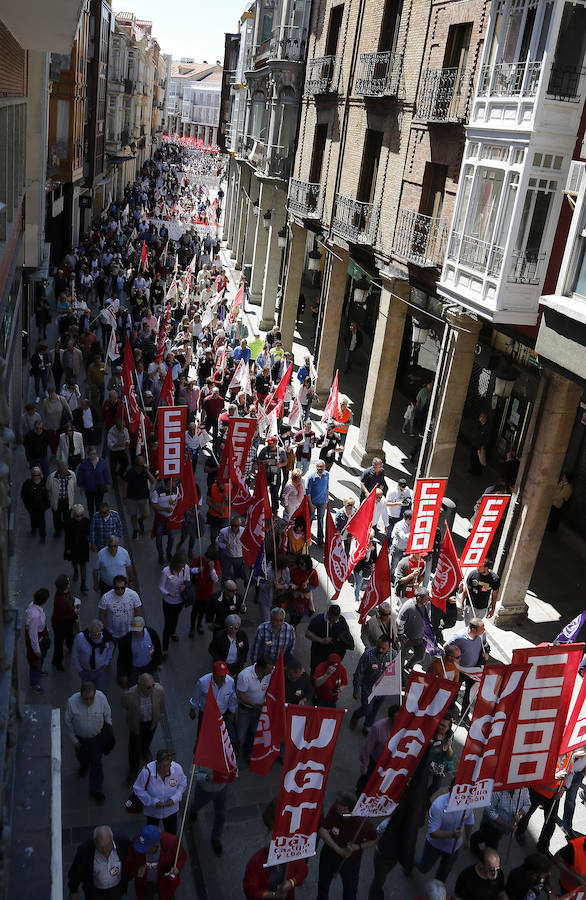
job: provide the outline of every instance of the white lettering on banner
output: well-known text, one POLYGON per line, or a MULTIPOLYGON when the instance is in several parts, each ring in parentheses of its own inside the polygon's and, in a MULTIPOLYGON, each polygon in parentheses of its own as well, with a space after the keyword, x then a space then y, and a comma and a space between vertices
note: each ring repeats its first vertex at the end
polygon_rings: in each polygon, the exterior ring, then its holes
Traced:
POLYGON ((301 821, 303 810, 313 810, 317 808, 317 803, 303 802, 296 806, 285 805, 282 812, 289 812, 291 815, 289 827, 290 831, 297 831, 301 826, 301 821))
POLYGON ((332 719, 323 719, 320 724, 320 732, 316 739, 306 742, 305 735, 306 718, 293 715, 291 721, 291 739, 295 745, 299 750, 318 748, 325 748, 331 742, 336 726, 336 721, 332 719))
POLYGON ((245 472, 245 465, 247 460, 244 454, 249 455, 246 449, 247 445, 247 439, 249 432, 249 428, 240 422, 236 422, 232 434, 232 450, 234 461, 236 466, 241 472, 245 472))
POLYGON ((496 751, 494 749, 485 751, 482 755, 474 754, 466 754, 464 759, 475 762, 472 777, 476 781, 479 777, 480 773, 484 761, 490 757, 496 755, 496 751))
POLYGON ((423 482, 415 521, 412 523, 412 536, 411 549, 414 551, 423 551, 427 549, 430 543, 431 534, 436 516, 435 514, 440 496, 443 492, 444 482, 441 481, 423 482))
POLYGON ((390 787, 395 779, 400 775, 408 776, 410 770, 404 769, 386 769, 379 767, 377 771, 381 778, 379 790, 384 792, 390 787))
POLYGON ((165 477, 175 477, 181 475, 183 462, 183 444, 184 438, 182 425, 183 415, 182 407, 168 408, 161 410, 163 418, 163 441, 162 451, 163 461, 162 470, 165 477))
POLYGON ((508 501, 508 496, 495 496, 494 498, 488 497, 483 498, 482 506, 475 521, 472 532, 466 544, 460 561, 462 566, 478 566, 484 558, 489 548, 500 520, 508 501))
POLYGON ((416 756, 420 753, 421 748, 425 741, 424 735, 420 729, 414 731, 410 731, 406 729, 402 729, 389 738, 388 748, 394 755, 399 757, 416 756), (400 746, 404 746, 404 750, 399 749, 400 746), (409 736, 414 739, 409 741, 409 736))
POLYGON ((301 793, 306 789, 312 789, 321 790, 323 784, 325 767, 320 763, 316 763, 310 761, 306 763, 300 762, 291 770, 285 774, 283 783, 285 790, 291 792, 301 793), (296 779, 298 772, 305 772, 307 773, 303 776, 302 784, 297 783, 296 779))
POLYGON ((450 695, 446 690, 439 689, 432 699, 428 706, 424 710, 420 707, 419 702, 424 689, 424 685, 414 682, 409 693, 405 699, 405 705, 408 712, 413 714, 417 717, 435 716, 444 707, 450 695))
POLYGON ((495 716, 486 715, 473 720, 469 730, 471 737, 484 745, 493 737, 502 736, 507 715, 503 712, 497 712, 495 716), (484 729, 487 724, 491 724, 487 735, 484 734, 484 729))
POLYGON ((482 807, 490 805, 494 784, 494 778, 478 780, 475 784, 467 784, 455 785, 451 794, 447 811, 452 811, 473 808, 482 807))
POLYGON ((481 689, 481 698, 491 703, 496 703, 503 700, 508 696, 513 694, 517 689, 523 678, 523 672, 513 672, 508 679, 505 687, 501 694, 497 696, 496 687, 499 681, 499 677, 495 674, 490 674, 486 675, 482 682, 481 689))

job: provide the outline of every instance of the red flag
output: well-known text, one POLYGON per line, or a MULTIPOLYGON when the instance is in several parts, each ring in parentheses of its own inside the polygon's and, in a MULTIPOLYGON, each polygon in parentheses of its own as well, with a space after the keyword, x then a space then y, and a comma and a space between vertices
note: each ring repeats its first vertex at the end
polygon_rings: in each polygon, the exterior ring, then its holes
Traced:
POLYGON ((583 678, 578 696, 572 709, 567 723, 564 732, 560 748, 560 755, 576 750, 586 745, 586 678, 583 678))
POLYGON ((172 378, 172 368, 169 366, 166 373, 161 390, 158 407, 162 407, 175 406, 175 390, 172 378))
POLYGON ((268 503, 266 475, 263 466, 259 466, 256 477, 254 493, 241 540, 242 546, 242 556, 245 564, 252 567, 255 563, 261 546, 264 542, 265 534, 265 510, 268 503))
POLYGON ((480 566, 488 552, 501 519, 509 500, 509 495, 501 495, 491 494, 483 497, 470 534, 460 558, 460 563, 463 567, 480 566))
POLYGON ((123 393, 129 428, 132 433, 136 433, 140 425, 140 411, 138 406, 132 373, 135 369, 134 359, 128 336, 127 335, 125 343, 122 371, 122 377, 123 393))
POLYGON ((239 515, 245 515, 250 507, 252 500, 249 490, 244 480, 242 473, 236 464, 233 453, 229 453, 229 479, 231 486, 231 506, 233 511, 239 515))
POLYGON ((231 783, 237 775, 237 765, 234 751, 225 724, 223 717, 220 712, 213 691, 213 682, 211 678, 209 688, 193 758, 193 764, 211 769, 213 773, 213 780, 216 782, 231 783))
POLYGON ((343 542, 332 517, 328 504, 326 512, 325 544, 324 557, 324 565, 329 578, 334 588, 334 593, 329 602, 332 602, 336 599, 347 577, 348 562, 343 542))
POLYGON ((461 757, 455 781, 447 807, 449 811, 482 807, 490 805, 499 758, 508 728, 515 721, 515 709, 519 701, 522 687, 530 669, 529 665, 493 665, 484 667, 475 705, 472 722, 461 757))
POLYGON ((229 456, 233 457, 235 465, 241 472, 245 472, 246 464, 256 429, 256 423, 254 419, 246 417, 231 417, 228 422, 228 428, 226 436, 223 454, 221 458, 217 477, 226 481, 229 479, 228 465, 229 456))
POLYGON ((432 551, 444 493, 448 478, 428 478, 416 480, 413 504, 411 527, 406 550, 406 554, 413 552, 423 552, 432 551))
POLYGON ((390 816, 398 806, 404 791, 418 762, 430 743, 445 712, 454 701, 459 689, 459 683, 412 671, 407 687, 403 703, 395 720, 386 746, 352 813, 353 816, 390 816))
POLYGON ((272 405, 276 405, 276 402, 284 400, 286 391, 291 379, 293 368, 293 363, 291 363, 284 374, 279 383, 272 396, 272 405))
POLYGON ((290 518, 284 531, 281 546, 281 551, 286 551, 287 543, 287 537, 289 532, 293 527, 295 520, 300 517, 305 520, 305 526, 306 542, 308 546, 312 543, 311 534, 311 516, 309 510, 307 495, 304 495, 300 505, 290 518))
POLYGON ((374 513, 374 508, 376 497, 376 486, 347 523, 345 527, 348 532, 355 538, 356 543, 351 552, 348 569, 348 577, 359 561, 364 558, 370 539, 370 535, 374 513))
POLYGON ((157 365, 160 363, 163 358, 170 313, 170 300, 167 304, 163 323, 160 329, 156 356, 155 361, 157 365))
POLYGON ((437 566, 431 588, 431 603, 445 613, 447 600, 452 596, 463 579, 459 561, 448 525, 446 524, 445 531, 437 566))
POLYGON ((249 765, 250 770, 264 777, 267 775, 275 759, 280 753, 280 748, 285 738, 286 732, 285 693, 284 670, 282 651, 280 651, 275 668, 272 674, 261 712, 256 733, 249 765))
POLYGON ((584 644, 548 645, 513 650, 513 664, 529 664, 531 668, 522 688, 519 705, 512 725, 506 732, 496 776, 499 790, 514 789, 522 785, 529 786, 553 780, 579 664, 583 655, 584 644))
POLYGON ((184 466, 183 474, 177 490, 178 496, 174 511, 167 521, 167 525, 170 530, 177 530, 182 527, 183 517, 188 510, 196 508, 196 515, 199 498, 194 478, 193 469, 191 463, 184 466))
POLYGON ((287 709, 287 723, 283 769, 278 803, 267 861, 268 866, 280 864, 314 855, 325 789, 336 743, 345 710, 320 707, 289 705, 287 709))
POLYGON ((143 241, 143 245, 142 247, 140 261, 140 265, 146 273, 149 271, 148 256, 146 245, 146 241, 143 241))
POLYGON ((359 609, 359 624, 364 626, 368 614, 373 608, 389 598, 391 594, 390 571, 387 539, 385 535, 382 543, 380 551, 374 565, 371 577, 365 592, 362 597, 359 609))
POLYGON ((236 293, 232 306, 233 311, 236 307, 240 307, 243 305, 244 287, 244 282, 242 282, 236 293))
POLYGON ((329 397, 320 420, 322 423, 331 418, 339 418, 339 399, 338 376, 338 372, 337 370, 331 387, 329 397))

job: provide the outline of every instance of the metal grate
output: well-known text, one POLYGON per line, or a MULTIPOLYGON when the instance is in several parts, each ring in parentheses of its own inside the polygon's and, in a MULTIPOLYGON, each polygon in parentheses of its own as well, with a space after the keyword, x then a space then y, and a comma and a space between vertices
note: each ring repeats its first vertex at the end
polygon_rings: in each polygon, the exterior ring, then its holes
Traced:
POLYGON ((364 53, 360 55, 355 85, 356 94, 373 97, 390 96, 398 97, 400 86, 403 62, 403 54, 386 51, 377 53, 364 53))

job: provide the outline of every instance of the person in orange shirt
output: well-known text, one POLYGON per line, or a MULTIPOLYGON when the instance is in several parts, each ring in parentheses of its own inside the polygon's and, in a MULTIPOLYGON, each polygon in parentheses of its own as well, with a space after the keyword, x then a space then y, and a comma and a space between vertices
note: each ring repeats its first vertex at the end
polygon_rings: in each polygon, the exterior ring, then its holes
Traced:
POLYGON ((460 648, 454 644, 445 644, 443 648, 444 652, 444 657, 436 657, 428 668, 426 673, 437 677, 453 681, 459 680, 459 660, 461 656, 460 648))

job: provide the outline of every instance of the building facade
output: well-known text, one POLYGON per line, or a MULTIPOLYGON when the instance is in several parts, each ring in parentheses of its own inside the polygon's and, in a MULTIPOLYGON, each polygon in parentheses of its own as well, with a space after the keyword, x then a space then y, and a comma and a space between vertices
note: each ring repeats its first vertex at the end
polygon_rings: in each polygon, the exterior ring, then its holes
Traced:
POLYGON ((251 302, 262 307, 261 328, 273 326, 282 290, 286 236, 285 222, 288 185, 293 166, 302 98, 311 9, 311 2, 269 2, 258 0, 246 7, 239 23, 238 53, 229 105, 229 120, 226 126, 226 145, 230 153, 225 224, 225 236, 238 268, 242 268, 249 284, 251 302))
POLYGON ((206 146, 216 146, 217 143, 222 83, 222 67, 220 63, 212 64, 205 63, 197 64, 190 60, 181 60, 180 62, 172 61, 170 70, 167 106, 168 129, 170 133, 202 140, 206 146))

